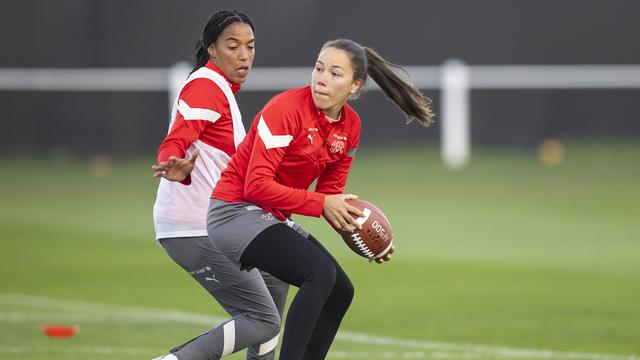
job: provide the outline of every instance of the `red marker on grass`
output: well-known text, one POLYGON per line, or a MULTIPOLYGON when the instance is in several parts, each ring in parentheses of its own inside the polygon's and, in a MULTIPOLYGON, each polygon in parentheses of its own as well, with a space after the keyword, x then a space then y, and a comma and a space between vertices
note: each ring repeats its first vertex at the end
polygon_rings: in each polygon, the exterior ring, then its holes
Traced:
POLYGON ((42 330, 47 336, 52 337, 59 337, 64 338, 74 336, 78 329, 74 326, 64 325, 54 325, 44 324, 42 326, 42 330))

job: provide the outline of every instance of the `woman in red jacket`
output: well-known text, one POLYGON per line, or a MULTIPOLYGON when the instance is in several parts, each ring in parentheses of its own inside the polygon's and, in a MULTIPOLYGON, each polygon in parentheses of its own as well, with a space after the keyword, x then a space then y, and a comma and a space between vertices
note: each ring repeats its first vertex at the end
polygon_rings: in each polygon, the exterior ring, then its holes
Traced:
MULTIPOLYGON (((283 337, 280 359, 324 359, 353 297, 353 286, 339 264, 317 240, 289 219, 292 213, 318 217, 322 215, 337 228, 354 229, 359 226, 355 219, 363 214, 345 201, 356 196, 343 193, 354 156, 359 144, 361 122, 357 114, 346 102, 357 94, 364 84, 368 73, 385 93, 405 114, 409 121, 416 120, 424 125, 431 124, 432 114, 422 94, 391 71, 398 67, 386 61, 373 50, 349 40, 340 40, 326 42, 319 54, 311 78, 311 86, 283 92, 269 101, 255 118, 253 125, 215 187, 209 207, 207 223, 209 238, 214 245, 241 269, 259 268, 300 289, 290 306, 283 337), (309 186, 317 180, 315 191, 308 190, 309 186)), ((264 288, 248 286, 238 291, 250 298, 266 296, 264 288)), ((248 306, 243 310, 250 314, 256 311, 248 306)))
POLYGON ((165 359, 195 360, 217 358, 249 346, 247 359, 274 360, 280 323, 280 313, 284 309, 288 288, 287 284, 266 273, 255 270, 248 272, 236 270, 234 262, 214 248, 207 237, 206 219, 209 197, 222 172, 245 135, 245 130, 234 95, 247 79, 253 62, 255 41, 252 22, 245 14, 232 10, 222 10, 212 15, 207 22, 197 46, 195 67, 183 86, 175 105, 169 131, 158 151, 158 163, 155 167, 157 177, 161 177, 153 213, 157 241, 174 261, 186 271, 228 311, 235 326, 233 333, 221 325, 174 349, 165 359), (244 310, 247 305, 238 294, 238 288, 255 285, 265 292, 262 299, 253 298, 251 317, 244 310), (258 300, 267 311, 261 311, 258 300))

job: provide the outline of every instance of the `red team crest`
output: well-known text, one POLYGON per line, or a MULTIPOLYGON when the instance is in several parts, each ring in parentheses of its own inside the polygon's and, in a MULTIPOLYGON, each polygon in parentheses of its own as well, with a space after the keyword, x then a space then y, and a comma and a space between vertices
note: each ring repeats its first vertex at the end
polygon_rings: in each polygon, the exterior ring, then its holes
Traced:
POLYGON ((332 142, 330 150, 331 153, 338 153, 343 154, 344 152, 345 146, 345 142, 341 140, 336 140, 332 142))

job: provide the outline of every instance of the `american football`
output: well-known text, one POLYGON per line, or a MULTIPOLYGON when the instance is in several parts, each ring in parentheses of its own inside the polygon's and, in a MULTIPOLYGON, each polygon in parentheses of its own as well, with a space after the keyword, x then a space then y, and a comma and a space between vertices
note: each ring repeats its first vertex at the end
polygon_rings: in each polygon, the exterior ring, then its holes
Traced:
POLYGON ((369 202, 359 199, 346 200, 351 205, 359 209, 364 212, 363 216, 357 219, 358 223, 362 226, 361 230, 356 229, 354 232, 350 232, 342 230, 338 231, 347 245, 356 253, 361 256, 371 259, 379 259, 384 257, 391 250, 393 242, 393 235, 390 223, 382 211, 369 202))

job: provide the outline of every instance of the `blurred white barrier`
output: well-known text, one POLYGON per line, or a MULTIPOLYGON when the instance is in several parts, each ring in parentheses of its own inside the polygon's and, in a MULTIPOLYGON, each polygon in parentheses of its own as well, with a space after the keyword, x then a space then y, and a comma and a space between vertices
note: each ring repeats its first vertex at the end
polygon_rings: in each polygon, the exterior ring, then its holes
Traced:
MULTIPOLYGON (((462 168, 469 160, 471 154, 470 105, 470 89, 593 89, 640 88, 640 65, 498 65, 494 66, 480 65, 466 65, 458 60, 451 60, 440 66, 405 66, 415 86, 427 90, 440 89, 442 101, 440 109, 442 158, 450 168, 462 168)), ((69 68, 65 69, 25 68, 0 69, 0 91, 91 91, 146 92, 155 91, 168 92, 170 107, 173 102, 177 91, 190 70, 190 63, 179 63, 170 68, 69 68)), ((306 85, 310 81, 311 67, 263 67, 253 69, 250 81, 242 87, 244 91, 279 91, 306 85)), ((377 86, 372 82, 368 82, 367 89, 376 90, 377 86)))
POLYGON ((471 147, 469 114, 470 108, 469 99, 470 79, 469 68, 462 61, 456 60, 449 60, 442 66, 441 77, 441 83, 442 87, 441 94, 441 109, 443 116, 443 120, 440 126, 441 130, 441 147, 442 157, 445 163, 451 168, 459 168, 464 166, 468 161, 470 157, 470 145, 471 147))

